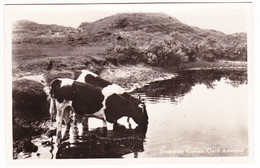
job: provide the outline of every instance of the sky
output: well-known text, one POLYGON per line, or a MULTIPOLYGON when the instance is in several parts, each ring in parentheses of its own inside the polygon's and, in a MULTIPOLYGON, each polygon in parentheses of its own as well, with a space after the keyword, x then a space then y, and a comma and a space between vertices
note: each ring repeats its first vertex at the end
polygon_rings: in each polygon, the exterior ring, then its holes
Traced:
POLYGON ((240 32, 247 32, 250 27, 251 15, 251 3, 185 3, 179 3, 177 4, 119 4, 77 5, 8 5, 5 6, 5 15, 8 21, 23 20, 29 20, 44 24, 54 24, 66 26, 70 26, 76 28, 80 25, 81 22, 92 22, 105 17, 120 13, 143 12, 143 13, 150 12, 161 12, 176 18, 187 25, 194 26, 205 29, 214 29, 228 34, 240 32))

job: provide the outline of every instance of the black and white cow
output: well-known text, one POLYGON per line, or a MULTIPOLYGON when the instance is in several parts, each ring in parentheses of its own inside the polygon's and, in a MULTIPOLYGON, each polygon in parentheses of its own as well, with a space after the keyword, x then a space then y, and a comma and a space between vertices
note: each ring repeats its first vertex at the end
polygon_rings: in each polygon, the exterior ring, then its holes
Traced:
MULTIPOLYGON (((109 87, 112 88, 113 88, 113 92, 117 94, 119 94, 125 98, 129 100, 133 97, 126 93, 125 89, 116 84, 112 84, 112 83, 101 78, 96 74, 90 71, 86 70, 82 70, 77 72, 74 73, 75 76, 73 77, 77 80, 76 81, 90 84, 103 88, 108 87, 106 86, 113 85, 109 87)), ((127 120, 130 125, 129 120, 129 116, 127 120)), ((86 119, 83 121, 87 121, 87 119, 86 119)))
MULTIPOLYGON (((86 83, 96 86, 101 87, 99 88, 104 88, 108 86, 110 87, 108 88, 113 88, 113 92, 116 94, 120 94, 121 95, 125 98, 129 100, 133 98, 128 94, 126 93, 124 88, 120 87, 119 85, 113 84, 101 78, 96 74, 90 71, 86 70, 80 70, 82 71, 78 71, 74 72, 74 79, 79 82, 86 83), (113 86, 109 86, 110 85, 111 85, 113 86)), ((55 106, 55 99, 53 98, 51 98, 50 105, 50 114, 52 119, 54 119, 57 110, 55 106)), ((69 121, 69 114, 64 113, 64 119, 65 123, 68 123, 69 121)), ((88 121, 88 117, 85 116, 84 120, 82 121, 86 123, 85 125, 87 125, 88 121)), ((130 126, 129 118, 129 116, 127 120, 129 124, 130 126)), ((62 78, 59 79, 63 80, 62 78)), ((65 78, 64 81, 66 80, 65 78)), ((68 112, 70 111, 65 111, 68 112)))
POLYGON ((71 79, 61 78, 53 81, 51 85, 51 97, 56 101, 53 101, 53 105, 57 111, 56 119, 57 125, 57 137, 59 138, 61 135, 61 131, 62 121, 64 118, 64 114, 68 111, 73 111, 73 113, 82 116, 92 116, 103 120, 104 127, 106 127, 106 121, 112 123, 116 123, 117 120, 124 116, 130 117, 138 124, 139 128, 147 129, 148 117, 146 109, 144 104, 141 100, 134 98, 131 96, 126 96, 125 92, 118 93, 118 86, 114 85, 109 85, 103 88, 86 83, 79 82, 71 79))
MULTIPOLYGON (((113 91, 118 94, 121 94, 125 92, 125 90, 121 87, 119 85, 113 84, 101 78, 96 74, 90 71, 86 70, 80 70, 82 71, 78 71, 74 72, 74 79, 79 82, 86 83, 103 88, 108 86, 109 85, 113 85, 113 91)), ((50 102, 50 110, 49 108, 50 115, 52 119, 53 120, 56 115, 57 108, 55 104, 55 99, 51 97, 50 102)), ((67 123, 69 119, 68 117, 67 119, 68 114, 63 114, 65 115, 64 118, 65 123, 67 123)), ((68 79, 66 78, 58 78, 61 80, 65 81, 68 79)), ((83 121, 86 122, 87 122, 88 118, 86 117, 87 118, 83 121)))
POLYGON ((90 71, 86 70, 82 70, 78 72, 74 72, 74 77, 76 80, 76 81, 80 82, 87 83, 103 88, 109 85, 115 85, 117 86, 119 91, 122 92, 126 91, 121 87, 115 84, 113 84, 101 78, 96 74, 90 71))

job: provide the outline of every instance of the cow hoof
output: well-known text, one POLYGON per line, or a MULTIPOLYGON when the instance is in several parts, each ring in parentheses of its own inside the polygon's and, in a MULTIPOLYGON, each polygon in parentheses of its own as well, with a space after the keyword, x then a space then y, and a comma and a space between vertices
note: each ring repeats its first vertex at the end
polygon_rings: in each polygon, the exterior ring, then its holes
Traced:
POLYGON ((103 136, 107 136, 107 127, 103 127, 103 136))

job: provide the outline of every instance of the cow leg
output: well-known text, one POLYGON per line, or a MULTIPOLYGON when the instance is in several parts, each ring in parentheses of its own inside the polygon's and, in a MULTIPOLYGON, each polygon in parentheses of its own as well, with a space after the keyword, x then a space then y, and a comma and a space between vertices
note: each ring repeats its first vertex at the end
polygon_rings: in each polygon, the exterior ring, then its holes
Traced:
POLYGON ((64 110, 63 118, 66 125, 66 129, 63 137, 64 140, 69 138, 69 132, 71 125, 71 108, 70 107, 66 107, 64 110))
POLYGON ((118 124, 118 121, 116 120, 114 120, 113 125, 113 130, 118 130, 118 128, 119 128, 123 125, 118 124))
POLYGON ((103 122, 103 130, 107 130, 107 126, 106 117, 104 112, 100 112, 102 113, 98 116, 93 116, 95 117, 102 120, 103 122))
POLYGON ((54 101, 55 101, 52 97, 50 100, 50 105, 49 112, 51 119, 51 121, 54 121, 54 116, 56 115, 55 111, 56 112, 54 101))
POLYGON ((114 120, 113 124, 114 122, 114 125, 118 125, 118 124, 117 120, 114 120))
POLYGON ((100 113, 99 111, 98 114, 94 115, 96 114, 92 115, 92 116, 98 119, 101 119, 103 122, 103 131, 106 136, 107 130, 107 126, 106 117, 104 112, 103 109, 100 113))
POLYGON ((129 129, 133 129, 132 128, 130 121, 130 117, 128 117, 127 120, 129 128, 129 129))
POLYGON ((84 133, 88 132, 89 128, 88 121, 89 117, 87 116, 85 116, 82 122, 83 128, 83 133, 84 133))
POLYGON ((103 120, 103 135, 106 136, 107 136, 107 123, 105 119, 101 119, 103 120))
POLYGON ((73 123, 73 139, 79 138, 78 137, 78 129, 77 124, 76 115, 74 110, 71 111, 73 111, 72 115, 73 123))
POLYGON ((102 119, 103 123, 103 129, 107 129, 107 123, 105 119, 102 119))
POLYGON ((103 111, 102 115, 103 127, 103 135, 106 136, 107 136, 107 125, 105 113, 103 111))
POLYGON ((62 118, 64 111, 64 110, 59 108, 58 111, 57 115, 56 116, 56 133, 57 143, 60 143, 61 142, 62 124, 63 118, 62 118))

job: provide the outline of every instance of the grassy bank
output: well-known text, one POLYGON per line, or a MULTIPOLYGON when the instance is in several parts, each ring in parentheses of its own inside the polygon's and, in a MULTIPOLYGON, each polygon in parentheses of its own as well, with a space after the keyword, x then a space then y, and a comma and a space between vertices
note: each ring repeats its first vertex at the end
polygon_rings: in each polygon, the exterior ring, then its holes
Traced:
POLYGON ((105 62, 108 57, 102 57, 106 55, 105 52, 109 46, 100 44, 100 45, 77 46, 67 45, 61 45, 57 44, 49 45, 25 44, 13 44, 12 53, 13 67, 12 67, 14 77, 24 74, 48 74, 53 72, 57 73, 62 72, 77 70, 87 68, 96 72, 99 69, 93 64, 101 64, 105 62))

